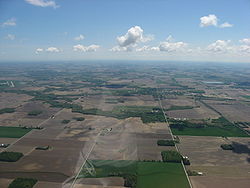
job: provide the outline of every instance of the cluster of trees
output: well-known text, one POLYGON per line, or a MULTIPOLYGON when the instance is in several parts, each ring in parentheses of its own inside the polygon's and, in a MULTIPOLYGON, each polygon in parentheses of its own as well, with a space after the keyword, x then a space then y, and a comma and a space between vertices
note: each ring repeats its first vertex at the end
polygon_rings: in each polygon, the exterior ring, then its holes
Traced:
POLYGON ((125 187, 136 188, 137 182, 137 176, 135 175, 130 174, 128 175, 123 175, 124 181, 124 185, 125 187))
POLYGON ((72 118, 75 119, 77 121, 84 121, 86 119, 83 117, 76 117, 72 118))
POLYGON ((31 116, 36 116, 42 113, 42 111, 40 110, 35 110, 28 112, 28 115, 31 116))
POLYGON ((234 148, 232 144, 222 144, 221 147, 223 150, 233 150, 234 148))
POLYGON ((99 109, 93 108, 91 109, 81 110, 81 112, 77 111, 80 113, 92 115, 98 115, 102 116, 113 117, 119 119, 123 119, 131 117, 140 117, 143 123, 163 122, 165 122, 165 118, 161 110, 152 110, 155 108, 145 109, 141 108, 143 107, 130 106, 126 106, 123 108, 119 109, 115 109, 111 111, 103 111, 99 109))
POLYGON ((8 152, 4 151, 6 152, 1 152, 0 155, 0 161, 10 162, 14 162, 18 161, 22 156, 23 158, 23 154, 19 152, 8 152))
POLYGON ((69 120, 64 119, 64 121, 63 119, 61 123, 63 124, 67 124, 71 121, 69 120))
POLYGON ((205 122, 201 124, 202 123, 192 123, 186 120, 171 120, 170 123, 170 128, 177 129, 180 131, 182 131, 186 128, 204 128, 208 125, 205 122))
POLYGON ((2 108, 4 109, 0 109, 0 114, 8 113, 12 113, 15 112, 15 108, 2 108))
POLYGON ((124 185, 125 187, 136 188, 137 182, 137 175, 135 174, 125 174, 121 172, 112 172, 108 174, 108 176, 121 177, 123 177, 124 181, 124 185))
POLYGON ((182 157, 183 164, 186 165, 190 165, 191 164, 189 159, 185 157, 182 157))
POLYGON ((49 144, 48 146, 39 146, 34 149, 38 150, 46 150, 50 149, 50 148, 49 144))
POLYGON ((181 161, 182 161, 184 165, 190 165, 190 162, 188 158, 187 157, 183 157, 180 153, 174 150, 170 150, 168 151, 162 151, 161 154, 163 163, 164 162, 168 162, 181 163, 181 161))
POLYGON ((158 140, 157 143, 158 146, 175 146, 175 141, 173 140, 158 140))
POLYGON ((9 185, 8 188, 32 188, 37 182, 37 180, 32 178, 18 178, 14 179, 9 185))
POLYGON ((171 162, 180 163, 182 161, 182 157, 180 153, 176 151, 172 150, 168 150, 170 151, 162 151, 161 154, 163 162, 171 162))

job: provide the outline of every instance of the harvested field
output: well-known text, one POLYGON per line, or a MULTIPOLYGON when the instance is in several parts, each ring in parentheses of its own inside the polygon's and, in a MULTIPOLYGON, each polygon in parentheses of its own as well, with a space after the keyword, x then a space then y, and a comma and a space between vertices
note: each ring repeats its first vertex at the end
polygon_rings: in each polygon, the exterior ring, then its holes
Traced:
MULTIPOLYGON (((247 160, 248 156, 248 154, 244 153, 240 154, 234 153, 231 151, 222 150, 219 145, 229 143, 231 139, 233 140, 234 138, 229 138, 228 140, 221 137, 213 137, 191 136, 179 136, 180 140, 180 144, 178 144, 181 153, 189 157, 192 165, 203 166, 235 166, 244 168, 245 166, 249 164, 247 160)), ((240 140, 246 142, 246 140, 250 141, 250 139, 248 138, 237 138, 237 140, 240 140)))
POLYGON ((176 97, 176 99, 163 99, 162 102, 163 108, 167 109, 168 108, 171 106, 190 106, 195 107, 196 105, 196 101, 195 103, 194 99, 185 97, 176 97))
POLYGON ((233 188, 237 187, 242 188, 249 188, 250 181, 249 178, 233 177, 205 177, 207 176, 202 177, 194 176, 195 177, 190 177, 193 187, 194 188, 233 188))
POLYGON ((62 188, 62 184, 61 183, 49 182, 42 181, 38 181, 33 188, 62 188))
POLYGON ((239 102, 230 102, 229 104, 225 104, 225 102, 222 104, 219 103, 215 101, 211 101, 207 100, 205 102, 207 103, 220 112, 228 119, 232 121, 239 121, 246 122, 250 122, 250 116, 249 114, 250 110, 250 106, 239 102))
POLYGON ((47 119, 60 110, 61 109, 55 108, 50 108, 48 104, 43 104, 39 102, 30 102, 22 105, 16 109, 16 112, 8 114, 2 114, 1 117, 0 122, 1 126, 16 126, 21 125, 31 127, 35 127, 42 122, 47 119), (28 116, 27 114, 33 110, 37 110, 42 111, 42 113, 36 116, 28 116))
POLYGON ((73 140, 72 141, 62 140, 45 139, 27 138, 23 138, 21 143, 20 141, 14 145, 6 150, 13 151, 22 151, 24 154, 28 152, 29 154, 23 157, 22 159, 15 163, 0 163, 0 173, 1 177, 14 178, 16 177, 16 175, 24 177, 26 173, 29 173, 31 177, 35 177, 39 180, 47 181, 60 182, 64 181, 67 177, 71 176, 75 171, 76 166, 78 161, 81 157, 80 153, 85 143, 73 140), (40 146, 45 146, 48 145, 52 147, 52 150, 43 151, 41 150, 34 150, 35 147, 40 146))
POLYGON ((3 108, 15 108, 23 104, 29 100, 33 98, 32 97, 24 94, 7 93, 1 92, 0 95, 0 107, 3 108))
POLYGON ((208 108, 204 105, 198 102, 197 103, 198 107, 191 109, 182 110, 166 111, 166 113, 169 117, 174 118, 179 118, 196 119, 209 119, 207 118, 215 119, 219 117, 220 117, 220 115, 212 110, 208 108))
POLYGON ((220 147, 221 144, 231 143, 233 141, 240 143, 249 147, 249 138, 232 138, 224 139, 220 137, 199 137, 183 136, 179 136, 180 140, 179 149, 182 154, 188 156, 190 160, 191 165, 187 168, 196 171, 203 172, 204 176, 191 177, 191 181, 194 188, 211 187, 233 187, 247 187, 250 182, 249 178, 250 178, 249 170, 250 170, 248 161, 249 155, 246 151, 241 153, 237 153, 230 151, 222 150, 220 147))

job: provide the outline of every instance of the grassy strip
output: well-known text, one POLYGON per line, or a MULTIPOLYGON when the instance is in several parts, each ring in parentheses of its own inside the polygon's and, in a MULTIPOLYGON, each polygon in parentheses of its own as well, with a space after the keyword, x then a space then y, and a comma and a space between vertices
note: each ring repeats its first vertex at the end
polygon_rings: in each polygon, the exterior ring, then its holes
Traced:
POLYGON ((191 106, 178 106, 172 105, 171 107, 166 110, 168 111, 181 110, 192 109, 195 107, 191 106))

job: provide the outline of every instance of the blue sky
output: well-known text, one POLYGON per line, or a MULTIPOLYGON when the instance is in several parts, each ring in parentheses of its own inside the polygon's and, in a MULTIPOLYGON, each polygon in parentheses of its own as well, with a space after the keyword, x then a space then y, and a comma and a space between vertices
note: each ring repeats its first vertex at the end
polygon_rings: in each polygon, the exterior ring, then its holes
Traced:
POLYGON ((217 61, 250 62, 250 0, 211 0, 207 1, 193 0, 125 0, 53 0, 0 0, 0 61, 39 61, 62 60, 115 59, 130 60, 128 59, 167 60, 212 61, 217 61))

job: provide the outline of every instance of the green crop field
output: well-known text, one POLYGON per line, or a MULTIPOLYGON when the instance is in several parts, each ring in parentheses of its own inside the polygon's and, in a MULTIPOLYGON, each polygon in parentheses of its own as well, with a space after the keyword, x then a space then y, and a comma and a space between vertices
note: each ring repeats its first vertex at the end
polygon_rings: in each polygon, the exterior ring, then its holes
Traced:
POLYGON ((0 137, 5 138, 19 138, 26 134, 27 133, 33 129, 29 128, 15 127, 8 127, 0 126, 0 137))
POLYGON ((169 187, 174 188, 188 188, 189 186, 185 173, 182 167, 181 163, 175 163, 153 162, 149 162, 127 161, 97 160, 91 160, 84 166, 81 173, 78 178, 95 178, 115 176, 119 177, 123 177, 126 175, 137 175, 137 188, 150 188, 154 187, 161 188, 169 187))
POLYGON ((151 187, 164 188, 168 187, 175 188, 188 188, 189 186, 187 178, 181 164, 179 163, 169 163, 149 162, 139 162, 138 167, 138 169, 137 188, 153 188, 151 187))
POLYGON ((238 127, 223 117, 219 117, 221 118, 213 119, 210 121, 203 121, 203 123, 193 123, 188 121, 176 120, 171 120, 170 123, 170 127, 174 135, 179 135, 200 136, 214 136, 235 137, 248 137, 249 135, 238 127))
POLYGON ((233 125, 227 125, 227 127, 223 127, 209 126, 202 128, 196 128, 186 127, 182 130, 180 130, 177 128, 171 128, 173 134, 176 135, 180 135, 199 136, 215 136, 234 137, 250 137, 244 131, 237 127, 233 125))

